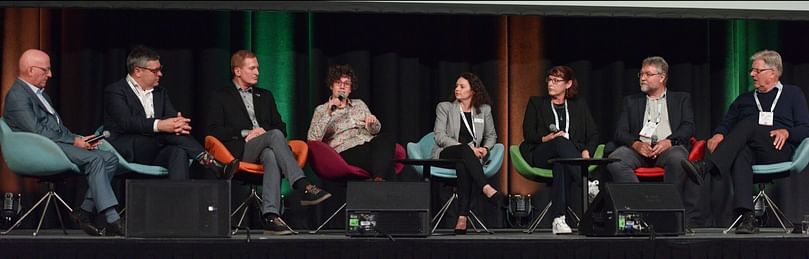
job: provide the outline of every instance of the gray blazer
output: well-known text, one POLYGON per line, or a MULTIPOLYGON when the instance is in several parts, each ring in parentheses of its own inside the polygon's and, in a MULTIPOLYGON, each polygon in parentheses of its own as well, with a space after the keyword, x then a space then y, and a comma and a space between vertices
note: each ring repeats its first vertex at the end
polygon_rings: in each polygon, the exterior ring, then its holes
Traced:
MULTIPOLYGON (((461 112, 459 108, 460 104, 457 100, 453 102, 442 102, 437 105, 436 110, 436 118, 434 128, 435 140, 435 144, 432 150, 432 159, 438 159, 441 151, 446 147, 462 144, 458 140, 459 136, 459 132, 462 128, 460 121, 461 112)), ((491 150, 497 141, 497 136, 491 112, 491 107, 488 105, 483 105, 478 109, 474 109, 472 121, 473 126, 476 133, 475 140, 477 147, 486 147, 491 150)))
MULTIPOLYGON (((19 79, 16 79, 9 91, 5 99, 4 117, 10 128, 14 131, 32 132, 46 137, 58 143, 73 144, 76 135, 66 128, 63 123, 60 123, 61 119, 55 111, 52 115, 26 83, 19 79)), ((47 101, 52 104, 50 99, 47 94, 43 94, 47 101)))

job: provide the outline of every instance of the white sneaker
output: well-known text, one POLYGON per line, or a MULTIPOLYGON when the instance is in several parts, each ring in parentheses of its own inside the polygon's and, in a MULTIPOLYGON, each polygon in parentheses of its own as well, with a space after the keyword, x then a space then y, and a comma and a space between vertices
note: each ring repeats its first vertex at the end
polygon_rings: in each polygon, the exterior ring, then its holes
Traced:
POLYGON ((592 202, 598 194, 600 190, 599 189, 599 182, 598 180, 588 181, 588 200, 591 204, 592 202))
POLYGON ((567 234, 572 233, 572 229, 566 224, 564 215, 563 215, 554 219, 552 223, 552 230, 553 234, 567 234))

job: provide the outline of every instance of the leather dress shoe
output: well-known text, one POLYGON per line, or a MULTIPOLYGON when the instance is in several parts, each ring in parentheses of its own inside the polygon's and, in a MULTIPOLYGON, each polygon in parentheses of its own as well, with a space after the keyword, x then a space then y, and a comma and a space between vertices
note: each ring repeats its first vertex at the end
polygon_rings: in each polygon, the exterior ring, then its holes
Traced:
POLYGON ((735 232, 737 234, 752 234, 759 233, 759 229, 756 224, 756 220, 755 215, 752 211, 748 211, 743 213, 741 220, 742 220, 740 224, 736 227, 735 232))
POLYGON ((682 160, 681 165, 686 172, 687 172, 689 177, 692 181, 698 185, 702 184, 706 175, 709 173, 708 168, 709 166, 706 161, 702 160, 698 160, 694 161, 682 160))
POLYGON ((114 222, 108 223, 103 231, 105 236, 126 236, 126 227, 125 222, 123 218, 120 218, 114 222))
POLYGON ((73 210, 70 215, 73 221, 77 223, 84 232, 91 236, 102 236, 101 232, 98 227, 94 226, 92 223, 92 217, 91 213, 79 208, 73 210))

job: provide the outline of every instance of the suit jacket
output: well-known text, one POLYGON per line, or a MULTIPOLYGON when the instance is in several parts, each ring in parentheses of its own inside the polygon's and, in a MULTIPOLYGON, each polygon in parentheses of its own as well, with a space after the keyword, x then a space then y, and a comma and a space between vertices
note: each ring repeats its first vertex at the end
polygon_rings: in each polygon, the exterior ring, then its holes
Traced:
MULTIPOLYGON (((4 117, 8 125, 14 131, 32 132, 47 137, 55 142, 72 145, 76 135, 66 128, 62 122, 61 118, 57 119, 59 115, 55 112, 51 114, 28 85, 20 79, 16 79, 5 98, 4 105, 4 117)), ((47 94, 43 94, 49 103, 53 104, 47 94)))
MULTIPOLYGON (((673 145, 683 145, 688 149, 690 145, 689 138, 695 134, 695 127, 693 111, 689 93, 671 91, 667 89, 666 98, 667 110, 672 133, 667 139, 671 140, 673 145)), ((639 134, 644 125, 643 117, 646 109, 647 98, 645 93, 626 96, 623 102, 621 114, 617 123, 617 127, 615 133, 615 141, 621 145, 631 146, 634 141, 639 140, 639 134)))
MULTIPOLYGON (((520 150, 524 157, 531 158, 533 150, 541 144, 541 138, 550 133, 549 125, 556 123, 555 118, 551 109, 551 98, 548 96, 534 96, 529 99, 529 103, 526 107, 523 125, 524 142, 520 145, 520 150)), ((570 124, 569 133, 570 139, 575 145, 577 150, 581 151, 587 149, 592 155, 600 142, 596 125, 587 105, 583 100, 577 99, 567 99, 570 118, 570 124)), ((557 125, 560 130, 564 130, 565 125, 557 125)))
MULTIPOLYGON (((251 130, 253 126, 240 94, 235 85, 231 83, 224 87, 216 90, 212 95, 212 99, 208 102, 207 117, 207 125, 208 135, 212 135, 221 141, 235 157, 241 158, 243 154, 245 141, 241 134, 241 130, 251 130)), ((267 131, 274 129, 280 129, 286 136, 286 126, 279 113, 277 107, 273 94, 269 91, 258 87, 252 87, 253 102, 256 119, 260 127, 267 131)))
POLYGON ((175 117, 177 113, 170 100, 167 91, 162 87, 156 87, 153 92, 154 118, 147 119, 142 105, 125 78, 107 86, 104 92, 104 129, 109 131, 111 136, 107 139, 119 152, 127 161, 133 161, 134 156, 138 151, 139 145, 153 145, 155 142, 154 138, 158 133, 154 132, 153 127, 155 119, 161 119, 175 117))
MULTIPOLYGON (((461 113, 459 108, 460 104, 457 100, 453 102, 442 102, 437 105, 436 112, 436 118, 434 127, 435 139, 436 144, 433 148, 431 156, 435 159, 439 158, 440 152, 446 147, 461 144, 458 140, 459 136, 459 132, 462 128, 460 120, 461 113)), ((475 133, 475 141, 478 147, 486 147, 490 149, 496 144, 497 136, 491 112, 491 107, 488 105, 480 105, 482 106, 473 110, 472 122, 475 133)), ((466 130, 464 125, 462 130, 466 130)))

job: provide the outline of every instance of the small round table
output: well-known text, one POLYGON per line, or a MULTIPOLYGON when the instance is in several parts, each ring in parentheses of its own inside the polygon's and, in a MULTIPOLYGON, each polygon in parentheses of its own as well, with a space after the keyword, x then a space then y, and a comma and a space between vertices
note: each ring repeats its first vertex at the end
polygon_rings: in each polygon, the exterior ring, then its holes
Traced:
POLYGON ((614 162, 620 161, 620 159, 614 158, 591 158, 587 159, 583 158, 557 158, 548 160, 548 163, 552 164, 557 163, 568 165, 577 165, 581 166, 582 186, 582 217, 587 209, 589 203, 587 198, 589 189, 588 184, 588 167, 592 165, 605 165, 614 162))
POLYGON ((455 164, 461 160, 457 159, 399 159, 393 161, 397 162, 412 165, 419 165, 423 166, 423 178, 425 181, 429 181, 431 174, 431 166, 446 168, 455 169, 455 164))

